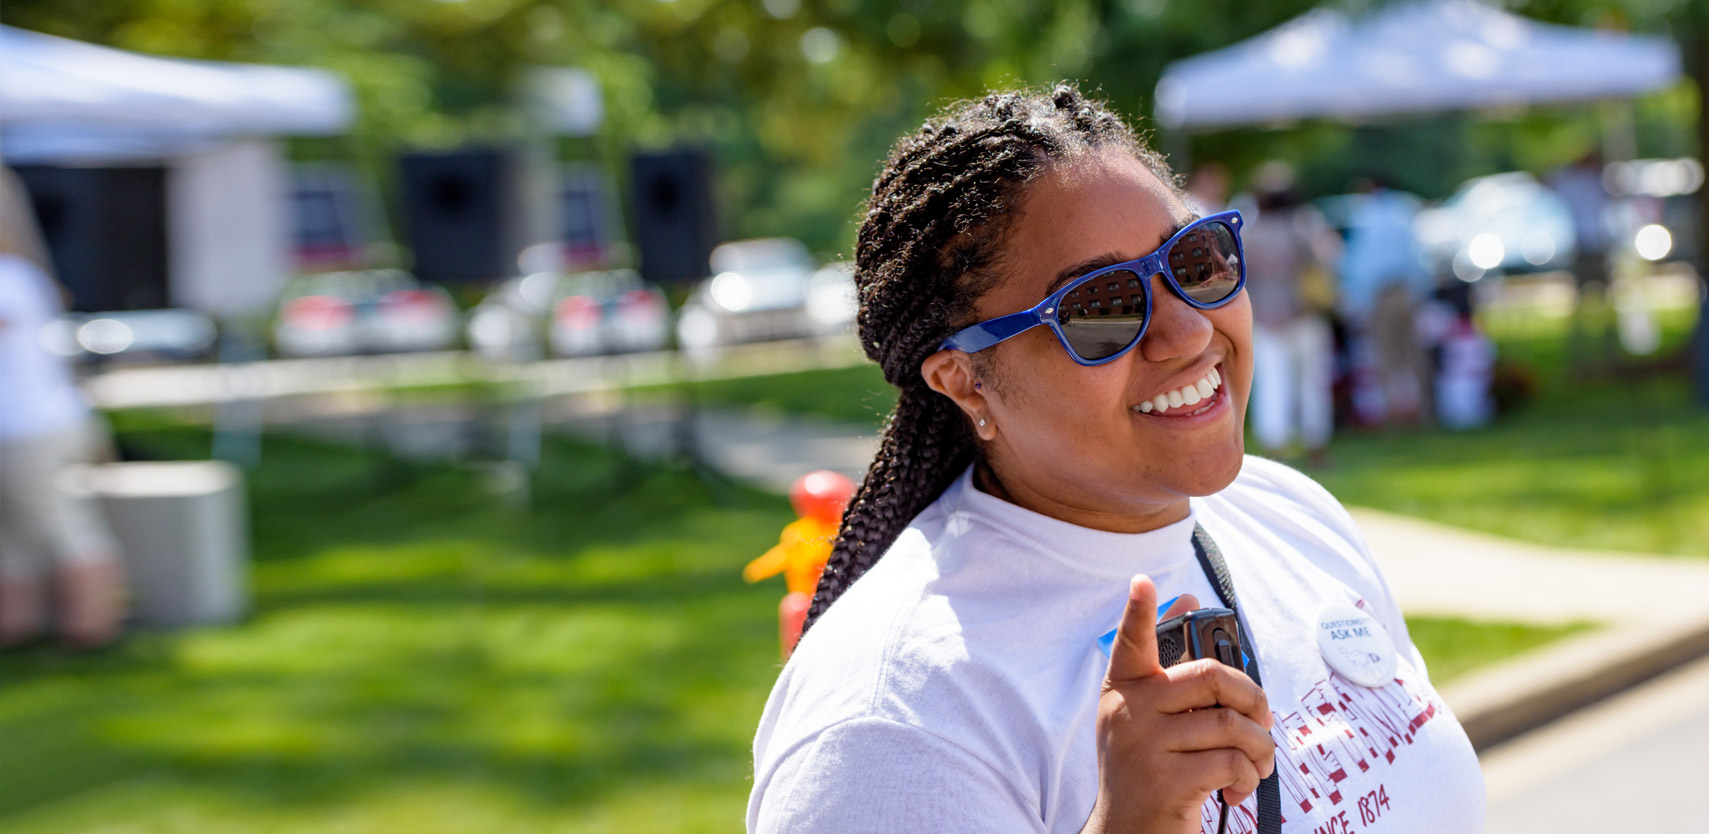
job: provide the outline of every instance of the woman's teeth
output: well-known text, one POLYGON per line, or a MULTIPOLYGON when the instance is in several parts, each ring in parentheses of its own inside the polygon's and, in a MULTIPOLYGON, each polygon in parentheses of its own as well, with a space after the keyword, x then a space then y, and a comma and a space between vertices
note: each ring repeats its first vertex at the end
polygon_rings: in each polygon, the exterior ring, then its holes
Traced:
POLYGON ((1143 402, 1133 407, 1133 410, 1143 413, 1163 413, 1169 410, 1192 406, 1211 398, 1216 390, 1220 388, 1222 381, 1219 371, 1213 366, 1205 376, 1196 382, 1158 395, 1151 400, 1143 402))

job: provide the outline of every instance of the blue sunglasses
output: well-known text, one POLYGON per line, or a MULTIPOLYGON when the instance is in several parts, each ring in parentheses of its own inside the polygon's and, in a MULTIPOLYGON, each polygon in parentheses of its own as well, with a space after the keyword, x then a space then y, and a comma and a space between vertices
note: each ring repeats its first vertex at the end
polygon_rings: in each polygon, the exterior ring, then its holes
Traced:
POLYGON ((1149 324, 1153 305, 1149 276, 1159 273, 1174 293, 1193 308, 1207 311, 1228 303, 1243 289, 1246 278, 1242 246, 1239 233, 1243 220, 1237 211, 1226 211, 1191 222, 1147 256, 1104 267, 1068 282, 1033 308, 984 321, 958 331, 943 342, 939 348, 978 352, 1041 325, 1049 326, 1072 358, 1083 366, 1097 366, 1121 357, 1141 341, 1149 324))

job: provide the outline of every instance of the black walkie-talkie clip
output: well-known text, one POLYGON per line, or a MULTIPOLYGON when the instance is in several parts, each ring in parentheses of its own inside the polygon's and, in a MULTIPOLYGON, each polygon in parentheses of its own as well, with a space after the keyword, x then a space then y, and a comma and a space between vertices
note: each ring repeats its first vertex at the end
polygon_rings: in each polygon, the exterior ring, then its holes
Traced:
POLYGON ((1238 617, 1234 611, 1224 608, 1203 608, 1165 620, 1157 625, 1156 633, 1161 666, 1167 668, 1182 662, 1209 657, 1229 666, 1243 670, 1238 617))

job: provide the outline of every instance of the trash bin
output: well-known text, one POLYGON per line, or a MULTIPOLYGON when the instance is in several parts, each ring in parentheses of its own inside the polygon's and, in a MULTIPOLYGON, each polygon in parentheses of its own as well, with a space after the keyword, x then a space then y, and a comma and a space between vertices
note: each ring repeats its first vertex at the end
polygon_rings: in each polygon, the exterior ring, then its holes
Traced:
POLYGON ((249 608, 247 519, 241 472, 233 465, 221 461, 121 463, 74 467, 63 476, 60 488, 87 491, 99 499, 113 532, 122 547, 132 594, 132 613, 142 625, 182 626, 231 622, 243 616, 249 608))

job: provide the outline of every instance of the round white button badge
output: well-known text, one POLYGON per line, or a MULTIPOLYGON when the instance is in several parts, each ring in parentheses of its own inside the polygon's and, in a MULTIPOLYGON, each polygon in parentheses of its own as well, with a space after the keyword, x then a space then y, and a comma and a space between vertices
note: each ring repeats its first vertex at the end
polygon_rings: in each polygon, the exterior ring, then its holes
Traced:
POLYGON ((1354 683, 1370 688, 1384 686, 1394 679, 1397 660, 1393 642, 1382 626, 1374 617, 1355 607, 1344 605, 1332 605, 1321 610, 1317 616, 1316 633, 1318 644, 1327 663, 1337 672, 1354 683))

